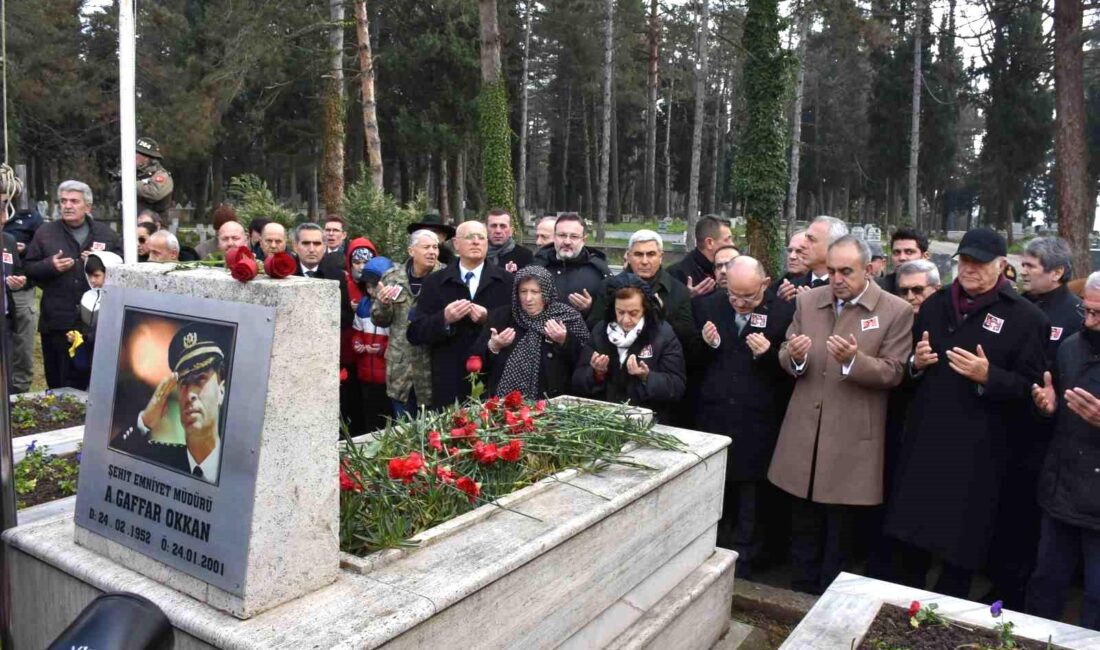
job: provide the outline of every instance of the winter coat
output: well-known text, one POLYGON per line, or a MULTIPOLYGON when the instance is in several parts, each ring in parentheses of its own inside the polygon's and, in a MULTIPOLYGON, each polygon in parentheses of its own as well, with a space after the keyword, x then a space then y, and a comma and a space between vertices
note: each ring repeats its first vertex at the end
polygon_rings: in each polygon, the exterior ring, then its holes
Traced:
POLYGON ((620 366, 617 349, 608 339, 606 321, 599 321, 592 331, 592 341, 581 349, 573 376, 573 387, 581 395, 609 402, 623 403, 628 402, 654 410, 658 421, 663 423, 669 421, 671 407, 683 396, 685 389, 685 368, 682 348, 669 323, 658 320, 654 323, 648 320, 642 332, 629 350, 627 359, 631 353, 650 367, 650 373, 645 382, 628 373, 624 363, 620 366), (593 352, 608 355, 610 359, 607 375, 602 381, 598 381, 590 362, 593 352))
POLYGON ((386 363, 385 356, 387 352, 390 337, 388 328, 379 326, 371 321, 371 300, 367 296, 359 303, 354 321, 352 338, 353 348, 355 344, 364 345, 380 345, 382 349, 378 353, 355 352, 355 362, 358 379, 362 382, 370 384, 386 384, 386 363))
MULTIPOLYGON (((24 275, 21 258, 17 250, 17 240, 13 235, 3 231, 2 248, 3 278, 24 275)), ((13 313, 12 290, 4 283, 4 299, 3 315, 11 317, 13 313)))
POLYGON ((916 386, 887 515, 886 533, 961 567, 976 570, 983 566, 993 535, 1005 471, 1019 428, 1013 424, 1029 401, 1031 384, 1041 382, 1050 325, 1044 314, 1005 283, 997 292, 995 301, 959 321, 952 303, 951 285, 940 290, 923 303, 913 328, 914 345, 927 330, 931 347, 940 359, 915 377, 916 386), (945 351, 958 346, 974 354, 979 343, 989 362, 989 379, 983 387, 950 369, 945 351))
POLYGON ((510 262, 515 263, 517 271, 532 263, 534 254, 528 249, 517 242, 512 250, 505 254, 498 256, 498 266, 505 268, 510 262))
POLYGON ((1093 395, 1100 395, 1100 350, 1093 348, 1080 332, 1065 340, 1058 352, 1056 390, 1058 403, 1055 415, 1055 432, 1039 478, 1038 498, 1040 506, 1051 516, 1066 523, 1100 532, 1100 430, 1090 425, 1066 406, 1064 392, 1073 388, 1083 388, 1093 395))
POLYGON ((344 247, 345 275, 345 282, 347 286, 348 298, 354 311, 363 295, 358 282, 351 278, 351 256, 354 251, 360 248, 366 248, 370 250, 373 257, 377 257, 379 254, 374 244, 368 238, 360 237, 352 240, 344 247))
POLYGON ((39 331, 46 332, 75 330, 79 324, 79 303, 83 293, 90 288, 85 277, 81 253, 85 251, 107 251, 122 255, 121 239, 106 223, 97 222, 88 214, 90 230, 83 246, 79 245, 62 220, 43 224, 36 232, 26 251, 24 263, 28 277, 36 281, 42 289, 39 324, 39 331), (76 263, 64 273, 60 273, 54 268, 52 258, 60 250, 64 256, 74 259, 76 263))
POLYGON ((667 270, 671 276, 685 285, 687 285, 689 277, 694 285, 698 285, 706 279, 714 277, 714 263, 706 258, 704 254, 697 249, 694 249, 679 262, 668 267, 667 270))
POLYGON ((701 331, 707 321, 714 323, 720 335, 720 345, 715 349, 704 343, 711 353, 700 356, 701 367, 695 423, 700 430, 728 436, 732 441, 727 460, 727 480, 742 481, 765 479, 793 385, 790 377, 778 364, 778 353, 794 314, 794 306, 771 294, 765 294, 764 300, 753 312, 741 333, 737 331, 736 314, 725 292, 715 292, 702 298, 697 315, 697 329, 701 331), (744 339, 753 332, 763 334, 770 342, 769 350, 756 359, 744 339))
MULTIPOLYGON (((433 274, 424 281, 418 305, 407 329, 407 337, 410 344, 429 346, 431 354, 432 392, 431 408, 440 408, 451 405, 455 400, 464 400, 469 394, 470 387, 467 379, 466 360, 475 353, 474 346, 481 334, 482 326, 467 317, 449 325, 445 321, 443 312, 446 306, 455 300, 470 299, 468 288, 460 276, 460 261, 456 262, 433 274)), ((502 269, 485 262, 473 301, 491 311, 500 306, 510 306, 513 276, 502 269)))
POLYGON ((1048 293, 1037 296, 1027 294, 1023 295, 1043 312, 1049 320, 1051 325, 1048 348, 1048 358, 1051 363, 1055 362, 1060 344, 1074 334, 1081 330, 1083 326, 1083 316, 1077 312, 1077 308, 1081 303, 1081 299, 1069 291, 1067 285, 1063 284, 1048 293))
MULTIPOLYGON (((570 393, 573 372, 582 347, 576 338, 567 334, 566 342, 560 346, 544 336, 540 352, 539 383, 539 396, 550 397, 570 393)), ((481 356, 489 376, 487 387, 489 395, 499 395, 497 388, 508 360, 515 346, 511 345, 504 349, 498 354, 491 353, 487 348, 493 327, 499 332, 509 327, 515 330, 515 341, 519 341, 528 331, 515 320, 511 312, 511 306, 496 308, 491 312, 481 335, 474 346, 474 353, 481 356)))
MULTIPOLYGON (((351 327, 355 312, 351 305, 346 280, 346 273, 344 269, 344 259, 341 253, 326 253, 322 258, 318 266, 314 278, 319 279, 333 280, 339 282, 340 298, 339 306, 340 310, 340 325, 342 331, 347 330, 351 327)), ((294 275, 301 277, 305 275, 301 261, 297 259, 298 265, 294 275)))
MULTIPOLYGON (((604 279, 611 274, 604 255, 601 251, 585 246, 576 257, 565 260, 559 260, 555 249, 551 244, 539 250, 530 264, 544 267, 553 275, 558 294, 558 301, 571 305, 568 300, 569 295, 587 290, 594 301, 600 294, 604 279)), ((589 312, 581 314, 587 317, 596 312, 594 308, 590 308, 589 312)))
MULTIPOLYGON (((668 271, 661 268, 649 283, 655 293, 660 299, 663 319, 671 326, 684 349, 692 350, 693 342, 698 336, 694 321, 692 310, 691 294, 684 284, 672 277, 668 271)), ((595 300, 588 316, 589 325, 594 326, 599 320, 604 319, 608 309, 612 306, 613 297, 608 294, 608 283, 606 279, 598 294, 593 294, 595 300)), ((628 267, 624 272, 630 272, 628 267)))
MULTIPOLYGON (((410 391, 414 389, 419 404, 431 404, 431 360, 430 349, 426 346, 413 346, 407 337, 410 315, 417 308, 418 296, 412 294, 408 277, 411 261, 393 267, 383 275, 380 282, 385 286, 400 286, 402 290, 397 298, 387 305, 375 299, 371 305, 371 321, 379 327, 388 327, 390 331, 390 341, 385 353, 387 395, 392 399, 404 403, 408 401, 410 391)), ((438 262, 432 272, 446 268, 438 262)))
POLYGON ((849 505, 877 505, 883 501, 883 466, 886 408, 890 389, 900 384, 911 349, 912 307, 904 301, 883 291, 871 280, 856 305, 847 305, 838 317, 833 289, 823 286, 797 295, 796 311, 786 339, 805 333, 813 341, 802 374, 795 373, 786 340, 778 354, 781 367, 796 378, 794 391, 787 408, 768 475, 771 482, 788 493, 818 503, 849 505), (848 375, 844 375, 842 365, 826 350, 828 336, 855 337, 858 348, 848 375))

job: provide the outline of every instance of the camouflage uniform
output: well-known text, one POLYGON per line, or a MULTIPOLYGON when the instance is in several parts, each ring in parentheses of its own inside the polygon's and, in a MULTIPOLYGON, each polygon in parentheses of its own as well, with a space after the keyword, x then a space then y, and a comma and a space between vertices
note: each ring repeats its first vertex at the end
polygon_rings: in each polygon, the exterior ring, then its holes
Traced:
MULTIPOLYGON (((411 310, 415 308, 417 299, 411 292, 407 272, 408 264, 399 264, 386 271, 380 281, 383 286, 397 285, 403 288, 397 299, 388 305, 378 300, 373 301, 371 311, 371 322, 381 327, 390 327, 391 334, 385 354, 387 394, 390 398, 403 403, 408 401, 410 389, 415 388, 417 404, 430 405, 432 393, 430 350, 425 346, 415 346, 408 342, 406 335, 411 310)), ((437 263, 431 272, 445 268, 442 264, 437 263)))
POLYGON ((172 177, 164 168, 161 163, 161 154, 158 144, 150 138, 144 137, 138 139, 136 148, 137 152, 146 156, 150 159, 144 164, 137 168, 137 187, 138 207, 139 211, 146 208, 154 210, 161 215, 162 219, 167 218, 174 186, 172 177))

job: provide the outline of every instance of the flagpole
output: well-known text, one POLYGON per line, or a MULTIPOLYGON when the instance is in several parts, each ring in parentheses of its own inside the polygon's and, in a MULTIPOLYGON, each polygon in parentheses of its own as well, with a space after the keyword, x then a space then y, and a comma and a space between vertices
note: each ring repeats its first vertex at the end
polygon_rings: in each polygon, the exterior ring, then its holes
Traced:
POLYGON ((125 263, 137 263, 136 220, 137 202, 135 149, 137 137, 136 133, 135 82, 135 10, 136 0, 121 0, 119 15, 119 68, 120 90, 119 102, 121 133, 120 150, 120 160, 122 211, 122 234, 125 263))

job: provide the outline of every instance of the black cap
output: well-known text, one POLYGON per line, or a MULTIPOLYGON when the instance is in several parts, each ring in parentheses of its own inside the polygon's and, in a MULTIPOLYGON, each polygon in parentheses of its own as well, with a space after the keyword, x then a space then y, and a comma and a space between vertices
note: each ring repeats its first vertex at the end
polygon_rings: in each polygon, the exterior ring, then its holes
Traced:
POLYGON ((447 233, 448 238, 454 238, 456 231, 455 227, 444 223, 440 215, 436 213, 428 213, 423 216, 420 221, 407 225, 407 233, 411 234, 419 229, 439 230, 447 233))
POLYGON ((965 255, 983 263, 991 262, 998 257, 1007 255, 1007 246, 1005 238, 997 232, 987 227, 983 227, 970 230, 965 233, 956 252, 956 256, 965 255))
POLYGON ((225 357, 225 351, 230 345, 230 328, 209 323, 194 322, 184 324, 172 338, 168 352, 168 364, 179 378, 211 368, 218 368, 225 357))

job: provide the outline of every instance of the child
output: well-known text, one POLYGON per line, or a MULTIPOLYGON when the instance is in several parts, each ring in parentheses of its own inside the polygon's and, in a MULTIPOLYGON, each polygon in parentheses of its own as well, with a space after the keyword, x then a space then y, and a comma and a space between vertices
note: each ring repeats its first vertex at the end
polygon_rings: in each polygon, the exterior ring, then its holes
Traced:
POLYGON ((357 357, 356 369, 361 391, 362 405, 367 433, 385 427, 385 417, 392 417, 392 407, 386 392, 386 375, 385 356, 389 335, 389 327, 379 327, 373 324, 370 318, 371 302, 377 293, 379 280, 383 274, 394 265, 387 257, 375 257, 365 263, 360 274, 359 283, 362 294, 353 324, 353 347, 357 357))
POLYGON ((105 251, 90 253, 84 261, 85 274, 89 288, 82 296, 79 309, 82 323, 79 328, 66 333, 67 339, 72 346, 69 351, 72 362, 72 370, 75 376, 79 377, 85 386, 91 370, 95 335, 103 289, 108 268, 122 264, 122 259, 116 254, 105 251))

